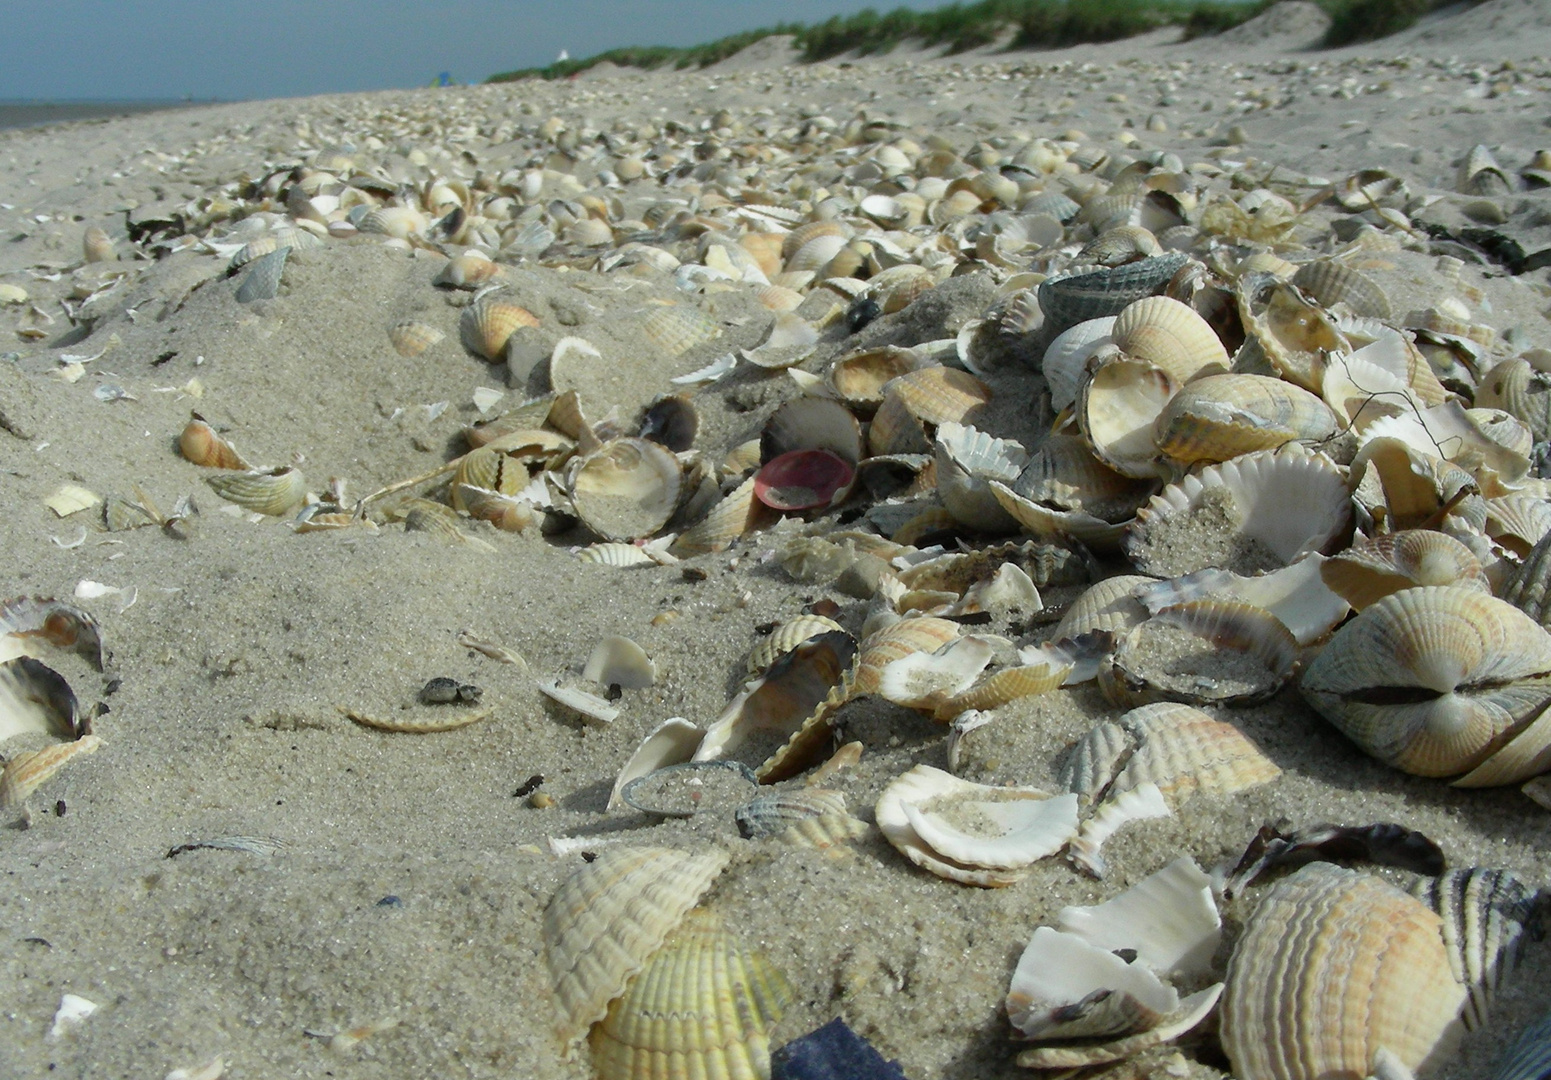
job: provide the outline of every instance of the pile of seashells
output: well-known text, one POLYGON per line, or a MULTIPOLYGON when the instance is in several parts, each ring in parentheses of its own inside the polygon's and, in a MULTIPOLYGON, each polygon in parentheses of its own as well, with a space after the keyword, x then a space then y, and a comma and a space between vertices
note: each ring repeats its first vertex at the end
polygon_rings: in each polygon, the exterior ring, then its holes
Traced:
MULTIPOLYGON (((1167 815, 1199 793, 1226 795, 1275 781, 1281 771, 1231 720, 1291 687, 1363 750, 1396 769, 1465 786, 1521 784, 1542 802, 1551 761, 1551 487, 1541 475, 1551 424, 1551 351, 1513 348, 1473 315, 1460 261, 1485 257, 1460 238, 1430 238, 1410 220, 1428 202, 1387 171, 1269 183, 1226 155, 1190 165, 1168 151, 1104 149, 1081 135, 996 137, 969 148, 881 121, 779 123, 721 111, 699 128, 575 130, 556 118, 532 127, 528 164, 499 171, 422 158, 399 170, 373 163, 381 140, 328 146, 191 204, 187 232, 167 231, 148 247, 228 255, 241 303, 276 297, 290 252, 364 237, 448 257, 435 285, 459 299, 461 343, 539 395, 464 432, 468 450, 437 469, 351 500, 340 483, 314 491, 296 467, 255 468, 198 416, 177 441, 219 497, 303 532, 405 526, 480 545, 479 532, 588 533, 579 558, 621 569, 691 560, 777 528, 779 564, 795 582, 827 586, 866 605, 852 626, 820 610, 780 626, 749 660, 751 681, 708 726, 669 719, 623 764, 610 807, 640 806, 641 782, 716 763, 742 764, 764 785, 809 776, 739 810, 747 834, 825 848, 852 843, 869 830, 823 782, 861 750, 833 744, 848 705, 876 697, 942 724, 949 771, 919 764, 886 786, 873 812, 880 834, 916 867, 967 886, 1008 887, 1060 852, 1088 875, 1104 875, 1103 842, 1128 822, 1167 815), (658 290, 629 333, 677 365, 673 388, 637 415, 590 396, 609 352, 524 305, 523 265, 658 290), (1117 712, 1072 747, 1060 792, 973 783, 954 774, 962 741, 1007 703, 1092 680, 1117 712), (757 384, 769 391, 757 438, 700 446, 696 396, 757 384), (1431 257, 1458 294, 1403 313, 1369 272, 1404 252, 1431 257), (715 303, 732 294, 761 314, 741 347, 715 303), (999 401, 999 388, 1033 383, 1034 400, 999 401), (999 425, 1013 412, 1025 445, 999 425)), ((1230 948, 1217 909, 1227 880, 1180 859, 1115 897, 1036 930, 1012 975, 1005 1005, 1022 1066, 1063 1071, 1122 1061, 1186 1035, 1216 1013, 1221 1048, 1239 1079, 1399 1076, 1444 1059, 1460 1024, 1478 1026, 1532 919, 1536 891, 1502 870, 1432 868, 1411 895, 1378 877, 1316 861, 1261 891, 1230 948)), ((559 889, 545 914, 546 947, 568 1051, 587 1040, 603 1078, 770 1075, 769 1032, 791 996, 782 976, 697 906, 731 856, 635 847, 605 851, 559 889)), ((1485 200, 1525 183, 1479 147, 1464 158, 1459 192, 1485 200)), ((445 335, 427 322, 396 320, 383 331, 400 357, 417 357, 445 335)), ((625 640, 592 673, 600 686, 655 677, 625 640)), ((109 499, 107 528, 177 524, 142 499, 109 499)), ((607 703, 553 684, 544 690, 607 723, 607 703)))

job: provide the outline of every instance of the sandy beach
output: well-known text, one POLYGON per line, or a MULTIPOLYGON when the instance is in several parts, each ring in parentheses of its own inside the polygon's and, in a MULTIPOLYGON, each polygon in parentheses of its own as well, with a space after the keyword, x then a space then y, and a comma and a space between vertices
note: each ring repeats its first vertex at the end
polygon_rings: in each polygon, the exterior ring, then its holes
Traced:
MULTIPOLYGON (((227 1078, 592 1077, 586 1052, 563 1058, 541 932, 545 903, 588 853, 635 844, 733 853, 705 903, 783 973, 794 994, 770 1041, 776 1047, 840 1015, 915 1080, 1051 1076, 1019 1068, 1002 1005, 1018 954, 1064 905, 1099 903, 1183 854, 1207 869, 1235 859, 1262 825, 1400 823, 1437 841, 1451 867, 1504 867, 1538 887, 1551 881, 1551 813, 1511 786, 1466 790, 1397 771, 1364 754, 1287 687, 1265 704, 1219 711, 1282 770, 1275 782, 1230 795, 1204 795, 1112 838, 1102 881, 1053 856, 1008 889, 969 888, 914 867, 876 831, 823 851, 742 839, 728 806, 681 821, 605 808, 617 774, 645 734, 671 716, 707 725, 745 685, 748 653, 768 631, 828 599, 852 635, 877 608, 834 581, 793 581, 776 553, 811 524, 794 514, 717 552, 626 570, 579 560, 589 529, 512 532, 462 517, 458 539, 404 528, 390 495, 370 504, 375 524, 303 533, 223 501, 177 447, 195 411, 258 466, 299 468, 313 494, 344 481, 346 502, 449 463, 467 450, 461 431, 547 389, 545 368, 484 360, 459 338, 471 292, 432 285, 459 245, 340 229, 290 251, 276 295, 241 303, 229 266, 266 180, 336 150, 405 188, 429 191, 438 177, 505 194, 509 211, 602 193, 630 219, 661 225, 650 207, 710 191, 701 160, 744 170, 745 187, 702 212, 746 230, 724 207, 865 196, 869 181, 842 176, 885 142, 1003 161, 1041 137, 1129 157, 1164 151, 1219 193, 1257 185, 1311 197, 1363 169, 1384 169, 1405 182, 1417 206, 1361 263, 1397 315, 1455 300, 1492 331, 1495 361, 1551 347, 1548 275, 1480 257, 1440 270, 1465 229, 1489 227, 1531 256, 1551 250, 1551 191, 1517 176, 1551 141, 1551 12, 1531 0, 1492 0, 1371 45, 1321 52, 1317 9, 1289 2, 1221 38, 1175 43, 1172 31, 1111 46, 943 57, 915 52, 798 66, 774 39, 707 71, 594 70, 571 82, 422 89, 199 107, 0 133, 0 346, 0 485, 8 569, 0 596, 52 596, 91 612, 113 657, 107 673, 60 649, 37 654, 68 679, 103 746, 52 777, 0 832, 0 1076, 77 1078, 186 1076, 219 1056, 227 1078), (604 636, 631 637, 656 663, 655 683, 620 694, 613 723, 590 725, 536 689, 545 677, 581 685, 581 665, 604 636), (441 715, 415 697, 434 676, 479 686, 483 720, 424 735, 370 728, 348 718, 441 715), (66 484, 171 512, 188 495, 196 512, 171 528, 106 529, 101 504, 62 518, 45 503, 66 484), (1456 188, 1459 163, 1482 144, 1515 182, 1490 213, 1456 188), (443 333, 418 356, 395 352, 387 329, 411 320, 443 333), (66 993, 98 1007, 69 1031, 49 1030, 66 993), (104 229, 117 259, 82 263, 87 228, 104 229), (262 839, 262 850, 170 850, 231 836, 262 839), (520 654, 515 666, 459 643, 463 633, 520 654), (609 182, 626 156, 646 160, 646 176, 609 182), (668 145, 690 168, 656 168, 668 145), (549 177, 540 195, 521 192, 532 172, 549 177), (537 776, 551 804, 519 794, 537 776)), ((587 339, 603 360, 574 376, 588 417, 636 433, 642 409, 690 371, 763 342, 773 317, 749 283, 680 274, 561 246, 556 254, 493 252, 545 351, 564 335, 587 339), (677 354, 646 339, 646 319, 686 304, 710 317, 717 336, 677 354)), ((1074 742, 1117 710, 1092 682, 1007 703, 960 742, 956 773, 972 781, 1059 790, 1058 767, 1074 742)), ((843 317, 827 323, 801 369, 813 373, 862 348, 948 341, 992 307, 1018 266, 958 266, 910 306, 850 334, 843 317)), ((946 728, 922 713, 871 696, 843 706, 837 742, 862 742, 861 762, 830 780, 864 822, 887 784, 918 763, 947 769, 946 728)), ((689 389, 700 419, 694 446, 713 465, 759 434, 776 407, 803 394, 793 377, 742 362, 731 376, 689 389)), ((1489 1028, 1469 1033, 1435 1077, 1486 1077, 1509 1038, 1551 1009, 1551 953, 1536 939, 1494 1002, 1489 1028)), ((988 365, 981 429, 1033 449, 1052 421, 1037 361, 988 365)), ((1231 1075, 1209 1025, 1136 1065, 1094 1075, 1207 1078, 1231 1075)), ((1038 644, 1080 586, 1041 588, 1048 612, 1002 611, 964 630, 1038 644)), ((1357 214, 1325 199, 1303 212, 1294 260, 1344 251, 1357 214)), ((850 528, 874 499, 861 495, 813 522, 850 528)), ((6 758, 58 740, 31 732, 0 743, 6 758)), ((690 264, 702 239, 693 229, 662 245, 690 264)), ((1231 939, 1255 895, 1224 905, 1231 939)), ((1101 575, 1134 572, 1116 553, 1100 558, 1101 575)), ((445 476, 403 493, 445 498, 445 476)))

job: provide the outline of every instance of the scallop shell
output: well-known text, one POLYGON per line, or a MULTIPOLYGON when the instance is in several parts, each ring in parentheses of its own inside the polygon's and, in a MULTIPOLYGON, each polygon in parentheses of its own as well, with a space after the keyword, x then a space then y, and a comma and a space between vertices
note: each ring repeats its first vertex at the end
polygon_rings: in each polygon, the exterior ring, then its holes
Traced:
POLYGON ((624 993, 630 982, 706 892, 728 862, 728 854, 719 850, 700 854, 664 848, 609 849, 576 871, 558 888, 545 909, 543 931, 547 964, 555 987, 555 998, 560 1017, 556 1031, 568 1054, 587 1037, 588 1029, 608 1013, 610 1003, 624 993))
POLYGON ((1484 1030, 1492 1001, 1519 963, 1531 936, 1538 936, 1538 915, 1543 902, 1539 892, 1507 870, 1475 868, 1448 871, 1439 877, 1418 881, 1411 893, 1438 913, 1443 922, 1442 933, 1453 962, 1454 977, 1467 987, 1469 998, 1463 1012, 1464 1025, 1471 1030, 1484 1030))
POLYGON ((420 355, 432 346, 444 339, 446 335, 443 331, 426 323, 412 320, 406 320, 393 324, 388 331, 388 336, 393 347, 399 355, 408 358, 420 355))
POLYGON ((1356 315, 1364 318, 1389 319, 1392 313, 1388 298, 1375 282, 1346 264, 1332 259, 1317 259, 1300 267, 1290 281, 1324 307, 1333 308, 1339 303, 1344 304, 1356 315))
POLYGON ((1186 387, 1170 400, 1156 420, 1155 438, 1158 451, 1183 464, 1224 461, 1252 451, 1273 449, 1293 441, 1320 442, 1336 434, 1339 424, 1332 410, 1316 395, 1279 379, 1246 374, 1227 374, 1201 378, 1186 387))
POLYGON ((678 536, 669 549, 670 553, 679 557, 724 550, 739 537, 756 530, 775 517, 775 513, 754 497, 755 478, 751 476, 711 508, 701 520, 678 536))
POLYGON ((1487 517, 1484 530, 1489 537, 1513 556, 1519 558, 1526 558, 1535 545, 1551 531, 1551 503, 1539 497, 1527 495, 1509 495, 1486 500, 1487 517))
POLYGON ((1071 678, 1076 666, 1075 660, 1063 650, 1053 650, 1049 655, 1042 652, 1020 665, 1001 669, 977 685, 936 703, 933 709, 933 719, 945 724, 966 711, 989 711, 1015 700, 1047 693, 1064 685, 1071 678))
POLYGON ((822 634, 843 629, 840 624, 821 615, 799 615, 779 625, 750 651, 747 662, 749 674, 759 674, 769 668, 776 660, 810 639, 822 634))
POLYGON ((1314 863, 1272 886, 1250 917, 1230 959, 1221 1015, 1221 1037, 1236 1076, 1246 1080, 1313 1080, 1324 1077, 1372 1075, 1379 1050, 1386 1049, 1411 1070, 1435 1063, 1452 1051, 1465 990, 1452 975, 1439 917, 1418 901, 1378 879, 1323 863, 1314 863))
POLYGON ((1160 474, 1155 427, 1179 385, 1163 370, 1146 363, 1120 357, 1101 364, 1082 385, 1076 411, 1079 425, 1097 457, 1108 466, 1123 475, 1134 478, 1156 479, 1160 474))
MULTIPOLYGON (((886 402, 891 397, 897 399, 912 416, 926 424, 937 425, 949 422, 970 423, 991 399, 993 393, 986 384, 966 372, 941 366, 931 366, 892 379, 881 388, 886 402)), ((874 451, 890 453, 912 452, 913 448, 896 448, 874 451)))
POLYGON ((1344 339, 1327 313, 1306 299, 1296 287, 1269 274, 1256 273, 1240 278, 1238 296, 1240 317, 1247 335, 1253 339, 1277 373, 1304 389, 1318 393, 1323 383, 1326 355, 1337 351, 1350 352, 1349 343, 1344 339))
POLYGON ((305 477, 295 468, 280 468, 273 470, 226 474, 207 477, 206 482, 220 497, 251 511, 272 516, 283 515, 301 503, 306 496, 305 477))
POLYGON ((453 474, 452 503, 456 510, 471 512, 466 494, 477 494, 483 490, 511 496, 524 489, 529 482, 529 473, 517 460, 489 444, 468 452, 460 459, 453 474))
POLYGON ((1362 610, 1383 597, 1399 590, 1419 586, 1455 586, 1483 592, 1492 591, 1480 563, 1466 546, 1447 534, 1428 530, 1404 530, 1363 541, 1326 561, 1321 567, 1321 575, 1326 585, 1340 595, 1356 610, 1362 610))
POLYGON ((1113 343, 1127 356, 1153 365, 1165 371, 1181 385, 1201 375, 1226 373, 1229 365, 1228 354, 1210 325, 1189 306, 1164 295, 1145 298, 1127 306, 1116 318, 1111 331, 1113 343))
POLYGON ((939 427, 936 439, 937 493, 943 504, 960 524, 986 533, 1003 534, 1016 531, 1018 523, 1003 509, 989 486, 989 481, 1013 482, 1028 460, 1023 447, 1014 441, 995 438, 972 427, 944 421, 939 427))
POLYGON ((759 953, 748 950, 709 913, 696 912, 674 931, 608 1009, 589 1039, 598 1080, 690 1080, 703 1077, 724 1077, 728 1080, 753 1080, 770 1076, 769 1032, 794 997, 785 979, 759 953))
POLYGON ((488 294, 481 297, 464 309, 460 322, 460 337, 466 348, 490 361, 498 362, 504 359, 507 342, 519 327, 538 327, 541 321, 524 307, 503 299, 497 294, 488 294))
POLYGON ((1051 796, 1035 788, 1012 788, 970 783, 930 766, 918 765, 889 784, 882 793, 875 808, 876 823, 889 843, 917 865, 947 879, 984 887, 1002 887, 1022 879, 1034 862, 1058 851, 1077 831, 1076 795, 1051 796))
POLYGON ((887 346, 847 355, 834 362, 826 376, 826 385, 851 407, 874 411, 883 402, 883 387, 893 379, 923 367, 927 363, 915 349, 887 346))
POLYGON ((1054 337, 1044 351, 1041 367, 1049 388, 1052 408, 1063 410, 1075 403, 1087 365, 1094 355, 1106 346, 1114 344, 1112 333, 1117 316, 1109 316, 1077 323, 1054 337))
POLYGON ((1137 575, 1122 575, 1105 579, 1093 585, 1072 603, 1052 633, 1054 640, 1066 639, 1097 631, 1124 632, 1146 620, 1150 613, 1136 596, 1138 587, 1154 583, 1154 578, 1137 575))
POLYGON ((1337 467, 1325 457, 1292 447, 1278 451, 1263 451, 1210 467, 1167 487, 1138 512, 1125 540, 1125 550, 1137 568, 1147 573, 1172 576, 1188 573, 1216 563, 1227 563, 1244 573, 1289 565, 1307 553, 1327 547, 1349 528, 1351 512, 1346 486, 1337 467), (1201 522, 1210 518, 1222 518, 1213 543, 1203 543, 1199 536, 1201 522))
MULTIPOLYGON (((1305 672, 1300 688, 1311 705, 1364 750, 1392 766, 1418 776, 1449 776, 1473 770, 1533 720, 1551 699, 1551 636, 1511 604, 1479 592, 1454 587, 1420 587, 1399 591, 1376 602, 1337 633, 1305 672)), ((1496 780, 1502 784, 1524 779, 1532 773, 1496 780)))
POLYGON ((837 237, 840 242, 822 261, 827 261, 852 234, 852 229, 843 222, 834 220, 821 220, 801 224, 786 233, 782 241, 781 258, 790 262, 797 253, 810 242, 821 237, 837 237))
POLYGON ((1107 698, 1118 707, 1162 701, 1239 706, 1255 705, 1274 696, 1293 675, 1299 658, 1298 644, 1286 627, 1270 613, 1247 604, 1207 600, 1191 602, 1167 608, 1128 632, 1120 641, 1107 667, 1100 668, 1099 683, 1107 698))
POLYGON ((1113 797, 1150 783, 1157 786, 1167 804, 1176 809, 1198 794, 1228 795, 1260 786, 1277 778, 1282 772, 1239 729, 1189 705, 1164 701, 1135 708, 1121 717, 1117 723, 1139 742, 1109 788, 1113 797))
POLYGON ((622 438, 612 441, 580 461, 571 477, 570 492, 577 516, 592 530, 607 539, 626 540, 653 535, 666 524, 677 506, 683 478, 677 458, 664 447, 640 438, 622 438))
POLYGON ((1139 260, 1111 268, 1081 269, 1049 278, 1039 286, 1040 305, 1045 314, 1046 325, 1054 334, 1082 321, 1118 314, 1135 301, 1161 292, 1167 283, 1189 260, 1183 253, 1169 253, 1139 260))
POLYGON ((858 649, 857 668, 853 682, 852 697, 876 694, 883 669, 896 660, 919 651, 934 653, 959 637, 959 625, 946 619, 921 617, 903 619, 863 639, 858 649))
POLYGON ((95 752, 101 746, 101 738, 87 733, 72 741, 49 746, 37 751, 19 753, 6 762, 0 777, 0 809, 13 809, 23 807, 31 794, 74 757, 95 752))
POLYGON ((657 308, 641 322, 641 332, 646 339, 671 356, 677 357, 720 336, 723 330, 717 320, 698 308, 682 304, 657 308))

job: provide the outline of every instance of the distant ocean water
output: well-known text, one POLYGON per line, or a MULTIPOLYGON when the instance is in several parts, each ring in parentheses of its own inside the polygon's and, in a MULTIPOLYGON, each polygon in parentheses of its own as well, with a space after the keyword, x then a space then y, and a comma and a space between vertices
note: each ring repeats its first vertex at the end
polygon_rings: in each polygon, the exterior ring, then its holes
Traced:
POLYGON ((0 99, 0 129, 28 127, 60 122, 116 116, 153 111, 181 108, 209 102, 193 102, 175 99, 164 100, 92 101, 48 101, 0 99))

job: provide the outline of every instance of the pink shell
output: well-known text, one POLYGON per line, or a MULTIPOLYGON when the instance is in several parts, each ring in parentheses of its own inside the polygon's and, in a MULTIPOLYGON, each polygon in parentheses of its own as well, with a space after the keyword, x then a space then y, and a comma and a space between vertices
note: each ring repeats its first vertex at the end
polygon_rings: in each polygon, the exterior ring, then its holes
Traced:
POLYGON ((805 449, 789 451, 769 460, 755 475, 754 492, 759 501, 777 510, 794 511, 826 507, 836 504, 849 494, 856 475, 856 467, 828 449, 805 449))

